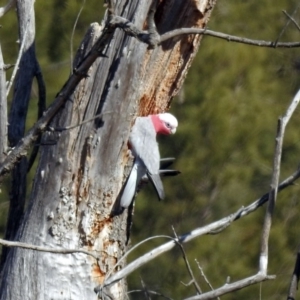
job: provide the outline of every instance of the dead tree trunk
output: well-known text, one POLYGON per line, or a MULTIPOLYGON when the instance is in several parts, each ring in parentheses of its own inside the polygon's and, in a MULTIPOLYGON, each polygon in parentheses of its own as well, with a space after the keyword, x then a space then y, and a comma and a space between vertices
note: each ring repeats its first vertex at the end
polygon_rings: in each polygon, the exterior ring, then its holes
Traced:
MULTIPOLYGON (((93 288, 102 283, 105 277, 125 252, 127 211, 117 216, 111 217, 112 210, 126 176, 125 166, 130 162, 127 141, 131 126, 136 115, 146 115, 152 113, 166 111, 170 105, 170 101, 180 88, 199 45, 200 37, 191 35, 174 38, 153 49, 120 29, 115 29, 105 50, 88 71, 75 90, 49 124, 53 130, 44 133, 41 142, 41 153, 28 207, 19 229, 16 240, 44 247, 81 249, 93 252, 99 259, 82 253, 60 254, 14 248, 9 253, 2 271, 1 299, 97 299, 93 288), (68 130, 59 130, 65 127, 80 123, 93 117, 98 114, 102 114, 99 118, 68 130)), ((176 28, 187 27, 204 28, 216 1, 177 1, 160 1, 155 15, 156 26, 160 34, 176 28)), ((151 3, 147 1, 125 1, 118 1, 114 13, 129 20, 142 30, 147 28, 147 17, 151 3)), ((104 22, 101 28, 97 23, 92 25, 75 59, 74 71, 91 46, 103 32, 104 22)), ((107 293, 114 299, 126 299, 126 282, 121 281, 111 286, 107 293)))

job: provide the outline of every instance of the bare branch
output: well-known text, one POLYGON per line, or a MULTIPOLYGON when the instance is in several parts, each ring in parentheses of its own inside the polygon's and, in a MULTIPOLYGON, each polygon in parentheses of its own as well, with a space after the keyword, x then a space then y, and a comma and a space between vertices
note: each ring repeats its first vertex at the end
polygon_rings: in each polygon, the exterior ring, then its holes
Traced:
POLYGON ((75 20, 71 35, 70 44, 70 65, 71 73, 73 70, 72 66, 73 64, 73 45, 75 30, 80 16, 86 3, 86 0, 83 0, 82 5, 76 17, 76 20, 75 20))
POLYGON ((186 28, 176 29, 163 34, 159 36, 159 34, 155 40, 152 39, 153 35, 149 32, 138 29, 135 25, 126 19, 119 16, 112 15, 110 22, 111 24, 124 30, 127 34, 136 38, 142 42, 154 47, 161 44, 167 40, 181 35, 198 34, 207 35, 226 40, 229 42, 236 42, 254 46, 276 48, 287 48, 300 47, 300 42, 287 42, 285 43, 273 41, 255 40, 236 36, 214 31, 206 29, 194 28, 186 28))
MULTIPOLYGON (((238 212, 220 220, 203 227, 198 228, 184 235, 179 236, 177 239, 173 239, 170 241, 160 246, 141 256, 134 261, 129 264, 124 268, 112 276, 110 278, 111 273, 107 274, 107 278, 104 282, 104 287, 117 282, 127 276, 134 271, 151 260, 175 247, 179 243, 185 243, 197 237, 205 234, 209 234, 210 232, 222 227, 226 224, 230 224, 236 217, 237 213, 241 214, 240 213, 240 209, 238 212)), ((96 288, 96 291, 100 290, 101 286, 96 288)), ((169 238, 171 237, 165 236, 161 236, 169 238)), ((127 256, 129 253, 124 254, 127 256)), ((133 247, 130 251, 133 251, 133 247)), ((148 239, 144 241, 148 241, 148 239)))
POLYGON ((19 242, 3 240, 4 239, 0 239, 0 244, 7 247, 17 247, 21 248, 26 249, 43 252, 55 253, 60 254, 65 254, 82 253, 91 256, 97 260, 99 259, 96 255, 88 251, 77 249, 55 249, 47 247, 38 246, 30 244, 19 242))
MULTIPOLYGON (((38 87, 38 93, 39 97, 38 102, 38 114, 37 119, 40 119, 46 109, 46 89, 42 73, 39 65, 37 66, 38 70, 35 76, 37 81, 38 87)), ((39 149, 39 145, 41 141, 41 135, 40 135, 35 143, 35 147, 33 147, 30 157, 28 161, 27 172, 29 172, 37 156, 39 149)))
MULTIPOLYGON (((240 215, 237 215, 237 219, 251 213, 268 201, 269 197, 269 193, 266 193, 259 199, 254 202, 243 209, 240 215)), ((283 181, 282 181, 278 187, 278 192, 282 191, 282 190, 291 185, 300 177, 300 168, 290 176, 283 181)))
POLYGON ((142 278, 139 279, 141 279, 141 283, 143 288, 144 294, 146 298, 146 299, 151 300, 151 298, 148 292, 148 290, 142 278))
MULTIPOLYGON (((205 281, 213 292, 214 289, 205 275, 203 270, 201 266, 200 267, 200 263, 196 260, 195 260, 200 271, 201 275, 204 279, 205 281)), ((221 300, 219 299, 221 298, 217 297, 218 300, 221 300)))
POLYGON ((9 0, 7 4, 3 7, 0 8, 0 17, 4 16, 11 8, 15 6, 16 2, 16 0, 9 0))
POLYGON ((285 10, 281 11, 292 21, 299 31, 300 31, 300 26, 299 25, 293 17, 288 14, 285 10))
POLYGON ((2 54, 1 45, 0 47, 0 163, 4 160, 5 156, 5 154, 7 151, 7 120, 7 106, 6 87, 6 75, 4 67, 5 67, 2 54))
MULTIPOLYGON (((178 246, 180 247, 183 257, 184 261, 185 261, 186 267, 189 273, 192 280, 191 281, 193 284, 198 294, 201 294, 202 292, 202 291, 199 285, 196 280, 196 279, 191 268, 185 252, 184 248, 180 242, 178 242, 178 246)), ((175 238, 175 241, 179 241, 177 234, 173 226, 172 227, 176 240, 175 238)))
MULTIPOLYGON (((212 223, 203 227, 198 228, 186 234, 179 236, 178 239, 181 243, 185 243, 190 241, 198 237, 206 234, 210 234, 215 232, 221 228, 223 229, 229 226, 232 222, 237 220, 253 212, 258 208, 268 201, 269 194, 267 193, 260 198, 244 208, 240 209, 234 213, 222 219, 212 223)), ((107 274, 107 278, 104 282, 104 287, 117 282, 127 276, 135 270, 160 255, 170 250, 176 246, 176 242, 172 240, 154 249, 149 252, 138 258, 134 261, 130 263, 124 268, 109 278, 112 272, 107 274)), ((284 180, 278 187, 278 192, 293 184, 300 176, 300 168, 296 172, 284 180)), ((151 239, 151 238, 141 242, 135 246, 120 259, 123 259, 130 253, 138 246, 142 243, 151 239)), ((160 236, 169 238, 171 238, 167 236, 160 236)), ((116 266, 120 263, 118 262, 116 266)))
POLYGON ((184 300, 204 300, 213 299, 217 298, 217 297, 243 288, 260 282, 268 280, 275 279, 275 276, 265 276, 259 273, 255 275, 232 283, 228 284, 227 283, 223 286, 213 291, 208 292, 201 295, 197 295, 192 297, 187 298, 184 300))
MULTIPOLYGON (((156 236, 148 238, 142 241, 135 245, 120 258, 117 263, 112 270, 111 270, 107 273, 106 278, 110 279, 109 278, 109 277, 112 273, 114 269, 116 269, 117 265, 118 267, 122 261, 131 253, 137 248, 141 245, 151 240, 159 238, 165 238, 173 240, 175 239, 169 236, 163 235, 158 235, 160 236, 156 236)), ((95 292, 98 293, 101 289, 102 291, 102 286, 99 286, 95 288, 95 292)), ((108 286, 110 284, 108 284, 104 286, 108 286)))
POLYGON ((291 42, 281 43, 283 42, 277 43, 272 41, 256 40, 245 38, 227 34, 206 29, 188 28, 180 28, 182 29, 177 29, 166 33, 162 35, 161 36, 160 40, 160 44, 165 41, 171 38, 173 38, 177 36, 191 34, 200 34, 207 35, 218 38, 226 40, 229 42, 234 42, 241 43, 249 45, 262 47, 279 48, 287 48, 300 47, 300 43, 298 42, 291 42))
MULTIPOLYGON (((277 45, 279 40, 282 36, 286 30, 289 25, 291 21, 291 19, 288 19, 285 25, 282 29, 278 37, 275 42, 276 46, 277 45)), ((298 5, 295 9, 292 15, 293 16, 295 15, 300 5, 298 5)))
POLYGON ((282 152, 282 148, 285 130, 286 127, 298 104, 300 100, 300 90, 299 90, 292 101, 285 114, 283 118, 279 118, 278 125, 274 157, 272 178, 268 204, 264 221, 261 243, 260 259, 259 268, 260 272, 265 275, 267 274, 268 256, 268 245, 269 235, 271 227, 272 219, 273 214, 277 197, 280 172, 280 167, 282 152))
POLYGON ((64 127, 59 127, 53 128, 54 127, 49 127, 47 128, 51 131, 56 131, 61 132, 66 130, 70 130, 81 126, 97 119, 102 117, 103 115, 112 113, 114 112, 104 112, 106 113, 101 113, 96 115, 93 117, 86 120, 75 125, 72 125, 64 127))

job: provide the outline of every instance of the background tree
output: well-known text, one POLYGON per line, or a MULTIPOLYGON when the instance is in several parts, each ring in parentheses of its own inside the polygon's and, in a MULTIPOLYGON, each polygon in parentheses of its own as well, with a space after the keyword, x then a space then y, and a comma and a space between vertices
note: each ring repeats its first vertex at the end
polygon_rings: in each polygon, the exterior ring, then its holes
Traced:
MULTIPOLYGON (((253 48, 207 38, 189 77, 184 91, 173 106, 173 112, 179 117, 180 125, 176 138, 168 140, 163 156, 177 154, 177 166, 184 175, 168 182, 173 186, 168 189, 166 203, 154 204, 149 190, 143 196, 149 200, 144 202, 139 196, 134 219, 132 238, 134 242, 156 234, 167 233, 173 235, 171 224, 179 234, 202 224, 218 219, 258 197, 268 189, 270 180, 276 119, 285 109, 297 87, 297 52, 293 50, 281 50, 253 48)), ((187 247, 190 258, 197 258, 214 286, 222 285, 229 274, 233 280, 254 272, 257 267, 257 256, 262 212, 245 218, 220 235, 205 237, 187 247)), ((67 77, 68 67, 61 71, 61 65, 52 63, 68 57, 70 32, 78 9, 73 3, 59 1, 54 4, 48 3, 39 8, 43 12, 37 14, 40 44, 42 66, 48 66, 44 74, 48 89, 49 104, 67 77), (44 10, 53 11, 53 17, 43 14, 44 10)), ((277 39, 288 18, 279 12, 282 8, 292 13, 295 7, 294 1, 276 2, 262 6, 254 1, 219 4, 209 28, 257 39, 277 39)), ((294 262, 294 254, 298 243, 297 237, 297 186, 284 193, 285 202, 280 200, 271 238, 271 252, 270 273, 277 273, 277 281, 262 283, 262 293, 267 297, 282 297, 286 292, 294 262), (280 258, 274 253, 281 253, 280 258)), ((148 265, 131 277, 129 282, 131 287, 141 287, 140 275, 147 287, 169 294, 185 296, 195 294, 194 290, 178 283, 182 281, 189 282, 179 250, 175 251, 148 265), (174 282, 178 282, 174 292, 174 282)), ((284 177, 295 170, 298 158, 297 119, 294 119, 288 130, 284 146, 283 167, 284 177)), ((91 16, 100 3, 85 6, 77 27, 79 37, 87 22, 87 16, 91 16), (84 10, 92 8, 91 12, 84 14, 84 10)), ((258 295, 258 287, 254 286, 229 297, 249 299, 258 295)), ((298 32, 290 24, 279 39, 289 41, 298 39, 298 32)), ((50 141, 60 142, 84 129, 80 127, 71 131, 63 132, 58 141, 56 134, 51 134, 50 141)), ((10 36, 1 39, 4 54, 13 36, 13 25, 6 25, 10 36)), ((150 243, 133 253, 136 257, 155 245, 150 243)), ((122 140, 126 140, 133 116, 129 116, 122 140)), ((86 117, 75 119, 75 113, 67 124, 75 124, 86 117)), ((191 264, 201 283, 201 278, 196 264, 191 264)), ((17 52, 19 47, 9 46, 9 52, 17 52)), ((5 188, 3 184, 3 200, 7 199, 5 188)), ((70 109, 71 103, 67 102, 66 110, 70 109)), ((58 127, 66 124, 53 122, 58 127)), ((4 18, 12 18, 12 14, 8 14, 4 18)), ((139 47, 147 47, 135 41, 139 47)), ((61 194, 62 200, 67 195, 61 194)))

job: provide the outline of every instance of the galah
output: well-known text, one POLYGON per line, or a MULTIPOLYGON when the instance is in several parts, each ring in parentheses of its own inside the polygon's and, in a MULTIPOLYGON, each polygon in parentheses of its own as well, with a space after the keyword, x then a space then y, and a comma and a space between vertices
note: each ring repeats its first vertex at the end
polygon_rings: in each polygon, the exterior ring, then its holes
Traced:
POLYGON ((131 150, 134 157, 134 163, 130 174, 126 182, 120 201, 121 207, 126 208, 130 205, 135 195, 138 186, 145 173, 153 184, 160 200, 164 198, 164 188, 159 174, 160 164, 160 155, 158 145, 156 141, 156 135, 159 134, 167 135, 175 133, 178 125, 177 119, 171 113, 160 113, 162 114, 151 115, 144 117, 137 117, 135 123, 132 128, 129 139, 129 147, 131 150))

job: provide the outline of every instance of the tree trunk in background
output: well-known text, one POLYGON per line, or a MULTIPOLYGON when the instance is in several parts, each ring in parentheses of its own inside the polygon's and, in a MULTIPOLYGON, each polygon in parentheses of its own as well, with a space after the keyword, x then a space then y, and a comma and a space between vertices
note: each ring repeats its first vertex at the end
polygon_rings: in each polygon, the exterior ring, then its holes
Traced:
MULTIPOLYGON (((111 212, 127 175, 125 169, 130 157, 127 148, 127 141, 131 126, 135 116, 166 111, 172 98, 179 90, 200 42, 200 36, 183 36, 167 41, 162 45, 153 50, 117 28, 106 52, 107 58, 101 56, 88 71, 89 76, 82 80, 74 93, 50 124, 54 128, 73 125, 93 117, 102 112, 102 118, 60 133, 48 132, 43 135, 40 160, 35 177, 29 205, 19 230, 17 240, 31 244, 57 248, 76 248, 91 251, 101 258, 98 262, 93 258, 84 254, 53 254, 15 248, 9 253, 2 274, 1 299, 98 299, 93 288, 102 282, 107 274, 126 251, 126 238, 127 210, 120 215, 111 218, 111 212), (51 143, 55 139, 56 144, 51 143)), ((205 27, 215 1, 177 1, 160 1, 156 14, 156 25, 160 34, 176 28, 187 27, 205 27)), ((115 13, 129 19, 139 28, 145 28, 150 1, 125 1, 118 1, 115 13)), ((74 61, 78 62, 84 56, 91 44, 101 33, 101 27, 94 23, 74 61)), ((110 287, 110 292, 114 299, 126 299, 126 282, 122 281, 110 287)))
POLYGON ((1 45, 0 46, 0 163, 4 160, 5 156, 5 152, 7 151, 7 112, 6 93, 6 79, 5 68, 2 54, 1 45))
MULTIPOLYGON (((8 136, 10 147, 15 147, 20 139, 24 137, 29 102, 31 97, 31 89, 34 78, 40 74, 40 68, 36 58, 35 47, 35 27, 34 0, 28 0, 26 1, 17 1, 17 13, 20 45, 23 45, 23 50, 15 82, 13 98, 9 115, 8 136)), ((10 240, 14 239, 20 224, 24 211, 26 195, 28 162, 25 156, 14 167, 12 174, 12 179, 10 195, 10 204, 5 236, 5 239, 10 240)), ((1 267, 3 264, 10 249, 3 247, 1 258, 1 267)), ((45 101, 45 94, 40 99, 45 101)), ((39 83, 39 92, 41 92, 41 87, 39 83)))

